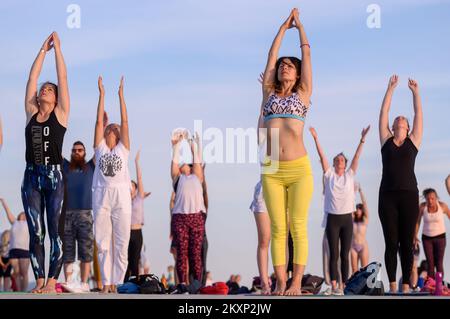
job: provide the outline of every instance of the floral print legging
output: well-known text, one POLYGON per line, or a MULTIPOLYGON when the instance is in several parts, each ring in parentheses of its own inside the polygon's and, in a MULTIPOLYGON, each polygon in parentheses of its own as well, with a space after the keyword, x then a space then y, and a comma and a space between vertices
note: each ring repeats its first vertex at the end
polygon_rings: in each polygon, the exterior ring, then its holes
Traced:
POLYGON ((202 246, 205 229, 205 214, 201 212, 200 213, 184 214, 172 214, 171 228, 174 242, 177 253, 176 264, 176 269, 180 284, 181 283, 187 283, 188 275, 188 264, 194 275, 194 279, 201 281, 202 279, 202 246))

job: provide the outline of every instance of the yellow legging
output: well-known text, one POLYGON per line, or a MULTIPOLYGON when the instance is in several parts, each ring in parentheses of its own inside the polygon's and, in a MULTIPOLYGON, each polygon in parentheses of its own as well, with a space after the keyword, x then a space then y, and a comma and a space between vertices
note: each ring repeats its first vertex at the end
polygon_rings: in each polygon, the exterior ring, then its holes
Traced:
POLYGON ((300 265, 306 265, 308 256, 308 236, 307 232, 308 212, 313 190, 313 178, 311 166, 308 155, 305 155, 295 160, 289 161, 281 161, 267 160, 263 165, 261 178, 263 189, 263 194, 270 218, 271 224, 271 249, 273 266, 279 266, 286 265, 287 221, 287 213, 289 216, 289 223, 291 235, 293 240, 294 250, 293 263, 300 265))

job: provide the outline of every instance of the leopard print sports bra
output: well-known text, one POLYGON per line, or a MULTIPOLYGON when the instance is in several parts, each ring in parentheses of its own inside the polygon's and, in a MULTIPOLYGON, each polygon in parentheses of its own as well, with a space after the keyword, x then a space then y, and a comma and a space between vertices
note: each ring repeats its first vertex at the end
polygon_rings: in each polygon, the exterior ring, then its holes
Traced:
POLYGON ((303 104, 299 97, 297 93, 294 92, 293 94, 287 97, 279 98, 275 93, 271 93, 264 107, 263 112, 264 122, 273 118, 294 118, 299 120, 304 121, 309 108, 303 104))

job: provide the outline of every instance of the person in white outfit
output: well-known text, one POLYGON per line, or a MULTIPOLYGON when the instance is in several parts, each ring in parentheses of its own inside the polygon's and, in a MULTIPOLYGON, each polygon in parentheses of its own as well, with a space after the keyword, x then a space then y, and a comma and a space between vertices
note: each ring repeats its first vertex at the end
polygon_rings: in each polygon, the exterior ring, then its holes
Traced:
POLYGON ((23 292, 28 290, 28 272, 30 264, 29 251, 29 236, 28 227, 25 214, 23 211, 15 218, 4 199, 0 197, 0 201, 7 215, 8 219, 12 226, 11 225, 9 248, 9 258, 13 271, 12 276, 16 282, 17 290, 23 292))
POLYGON ((128 166, 130 144, 127 113, 123 90, 123 76, 121 80, 119 90, 121 125, 115 124, 110 124, 103 130, 104 106, 104 89, 101 75, 98 80, 99 98, 95 131, 94 145, 96 162, 93 180, 93 204, 95 241, 97 246, 103 286, 102 293, 116 293, 116 286, 122 283, 128 266, 128 246, 130 238, 131 218, 131 181, 128 166))

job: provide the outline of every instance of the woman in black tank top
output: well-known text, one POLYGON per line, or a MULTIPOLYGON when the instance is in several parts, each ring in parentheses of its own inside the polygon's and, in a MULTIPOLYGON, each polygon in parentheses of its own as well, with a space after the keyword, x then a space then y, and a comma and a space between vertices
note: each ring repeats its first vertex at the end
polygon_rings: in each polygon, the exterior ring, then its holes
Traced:
POLYGON ((26 166, 22 188, 22 198, 30 235, 30 258, 37 285, 31 292, 36 293, 56 293, 55 287, 62 265, 62 242, 59 235, 61 231, 59 226, 64 196, 64 180, 61 168, 63 140, 66 130, 70 106, 65 63, 61 50, 59 38, 56 32, 53 32, 45 41, 32 66, 26 88, 25 107, 27 122, 25 131, 26 145, 26 166), (57 72, 58 86, 50 82, 45 82, 38 91, 37 86, 38 80, 46 53, 54 48, 57 72), (50 261, 47 282, 45 282, 44 266, 45 262, 45 252, 44 243, 45 235, 44 206, 46 211, 47 224, 51 245, 50 261))
POLYGON ((397 291, 396 278, 398 249, 400 254, 403 281, 402 286, 402 292, 407 294, 410 290, 410 279, 413 262, 413 243, 416 224, 419 212, 418 207, 418 193, 416 177, 414 171, 415 161, 422 138, 423 125, 421 100, 419 94, 419 88, 417 82, 411 79, 408 80, 408 86, 413 94, 414 116, 413 130, 411 130, 407 119, 403 115, 395 118, 391 131, 389 125, 389 112, 393 93, 398 81, 398 75, 393 75, 390 79, 380 112, 379 125, 383 170, 379 193, 379 215, 383 230, 385 241, 385 262, 390 284, 390 292, 394 293, 397 291))

